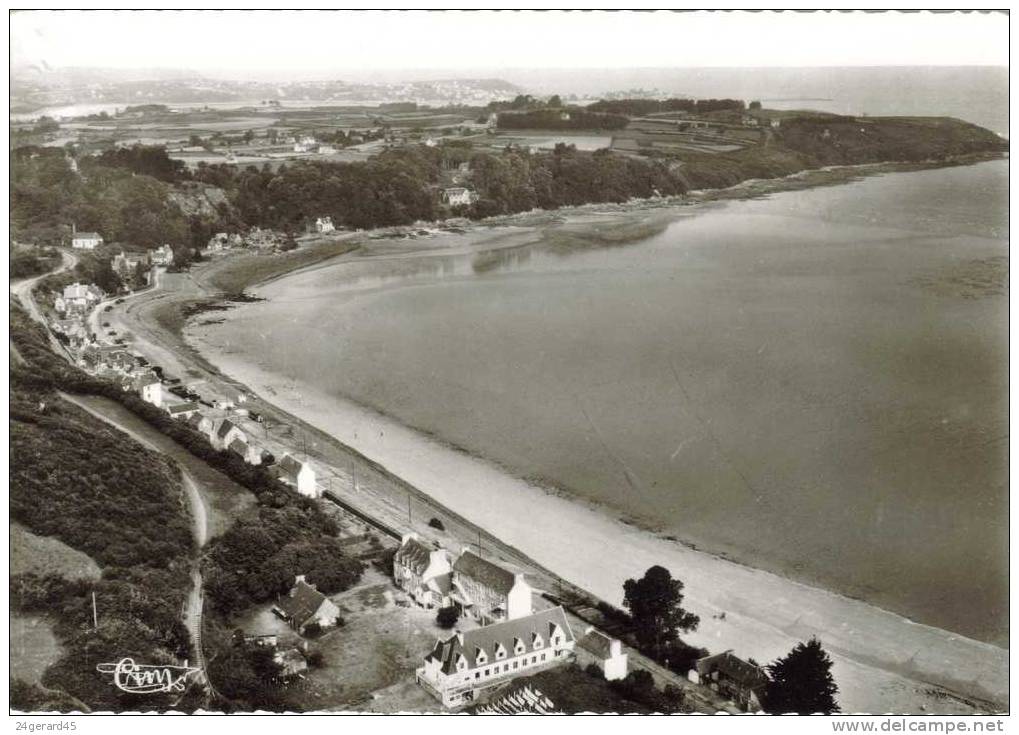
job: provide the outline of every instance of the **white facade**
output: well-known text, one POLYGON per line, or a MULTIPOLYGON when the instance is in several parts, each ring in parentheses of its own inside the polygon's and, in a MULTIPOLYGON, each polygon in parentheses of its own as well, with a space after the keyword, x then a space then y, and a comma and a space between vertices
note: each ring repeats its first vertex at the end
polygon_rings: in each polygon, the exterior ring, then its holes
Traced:
POLYGON ((541 610, 530 616, 457 633, 445 641, 439 641, 416 673, 417 682, 447 707, 458 707, 474 702, 479 691, 572 660, 575 640, 562 607, 541 610))
POLYGON ((628 665, 628 655, 623 652, 622 645, 620 641, 607 635, 590 625, 578 640, 578 662, 582 664, 593 663, 601 670, 606 680, 611 681, 624 679, 627 675, 628 665))
POLYGON ((474 193, 467 189, 460 187, 446 188, 443 193, 443 200, 451 206, 468 206, 472 204, 474 200, 474 193))
POLYGON ((162 405, 163 398, 162 391, 162 385, 159 381, 142 386, 140 395, 143 400, 158 407, 162 405))
POLYGON ((103 244, 103 239, 98 233, 92 232, 82 232, 80 233, 75 233, 72 238, 72 247, 76 249, 82 249, 91 250, 103 244))
POLYGON ((330 216, 316 218, 315 230, 319 233, 327 233, 335 231, 335 227, 330 216))

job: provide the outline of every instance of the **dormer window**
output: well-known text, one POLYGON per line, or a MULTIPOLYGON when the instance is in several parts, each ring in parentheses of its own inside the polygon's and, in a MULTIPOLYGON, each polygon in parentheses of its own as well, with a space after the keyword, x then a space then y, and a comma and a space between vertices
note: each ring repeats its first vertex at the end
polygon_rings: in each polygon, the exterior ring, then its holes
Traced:
POLYGON ((498 661, 505 658, 507 654, 505 647, 501 644, 497 644, 495 651, 495 656, 498 661))
POLYGON ((542 638, 539 634, 536 633, 532 635, 532 649, 539 649, 544 646, 544 642, 542 638))
POLYGON ((552 624, 550 627, 550 638, 552 645, 556 646, 560 644, 563 638, 561 629, 558 625, 552 624))
POLYGON ((519 638, 514 638, 514 655, 520 655, 524 653, 526 649, 524 642, 519 638))
POLYGON ((476 650, 476 655, 475 659, 477 665, 484 665, 488 661, 486 652, 479 647, 476 650))
POLYGON ((467 663, 463 655, 458 655, 456 665, 456 669, 461 672, 467 668, 467 663))

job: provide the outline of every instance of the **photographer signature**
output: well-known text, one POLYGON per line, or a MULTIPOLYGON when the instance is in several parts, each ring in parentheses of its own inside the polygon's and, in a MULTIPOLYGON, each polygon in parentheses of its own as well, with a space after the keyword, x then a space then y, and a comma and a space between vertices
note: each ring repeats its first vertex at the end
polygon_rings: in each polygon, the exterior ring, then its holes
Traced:
POLYGON ((165 692, 184 691, 187 676, 200 672, 201 668, 189 667, 186 660, 184 666, 136 664, 133 659, 126 657, 115 663, 100 663, 96 668, 100 673, 113 674, 113 684, 124 692, 140 694, 147 694, 165 692))

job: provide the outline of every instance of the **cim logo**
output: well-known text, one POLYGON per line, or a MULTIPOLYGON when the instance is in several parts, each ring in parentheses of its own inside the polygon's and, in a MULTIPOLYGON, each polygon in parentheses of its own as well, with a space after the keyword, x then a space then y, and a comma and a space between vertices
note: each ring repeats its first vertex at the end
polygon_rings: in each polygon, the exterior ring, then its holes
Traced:
POLYGON ((113 675, 113 684, 122 691, 137 694, 146 694, 184 691, 188 676, 198 673, 202 669, 188 666, 186 660, 184 666, 136 664, 132 658, 124 658, 118 662, 98 664, 96 668, 100 673, 113 675))

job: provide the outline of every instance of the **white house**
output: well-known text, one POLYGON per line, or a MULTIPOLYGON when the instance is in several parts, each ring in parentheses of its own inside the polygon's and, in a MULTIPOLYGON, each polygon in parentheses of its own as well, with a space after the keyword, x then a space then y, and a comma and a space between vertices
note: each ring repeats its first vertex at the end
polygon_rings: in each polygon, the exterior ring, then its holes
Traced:
POLYGON ((143 400, 155 406, 160 407, 163 401, 162 384, 155 374, 150 371, 135 378, 134 388, 143 400))
POLYGON ((468 615, 483 624, 504 620, 511 620, 529 615, 532 611, 532 590, 525 580, 523 573, 514 573, 479 556, 466 547, 453 565, 452 589, 452 602, 464 615, 468 615))
POLYGON ((246 443, 247 439, 246 433, 228 419, 222 419, 210 436, 210 440, 213 446, 218 450, 224 450, 233 442, 238 439, 246 443))
POLYGON ((461 187, 451 187, 443 190, 442 195, 442 201, 452 207, 459 206, 469 206, 475 199, 474 193, 468 189, 461 187))
POLYGON ((321 496, 316 480, 316 473, 308 460, 303 462, 299 461, 291 455, 286 454, 275 467, 278 478, 285 483, 293 487, 299 494, 309 497, 316 498, 321 496))
POLYGON ((408 593, 418 604, 427 608, 448 606, 450 602, 452 569, 448 553, 443 549, 430 548, 420 540, 417 533, 403 535, 401 545, 393 557, 393 575, 396 586, 408 593))
POLYGON ((602 672, 605 679, 610 681, 623 679, 627 676, 628 660, 628 655, 623 652, 621 642, 617 639, 611 637, 593 627, 589 626, 577 641, 577 653, 578 663, 585 665, 593 662, 602 672))
POLYGON ((81 249, 92 250, 103 244, 103 239, 97 232, 74 232, 72 236, 72 247, 76 249, 81 249))
POLYGON ((335 227, 330 216, 317 218, 315 226, 316 232, 321 233, 327 233, 335 231, 335 227))
POLYGON ((446 707, 458 707, 474 701, 481 690, 570 661, 576 641, 561 606, 540 611, 528 616, 457 633, 445 641, 438 641, 416 672, 417 682, 446 707))
POLYGON ((152 252, 151 257, 151 261, 153 265, 168 266, 172 264, 174 259, 173 249, 168 244, 164 244, 152 252))
POLYGON ((336 153, 335 147, 328 145, 323 145, 318 146, 318 153, 322 155, 331 155, 336 153))

